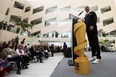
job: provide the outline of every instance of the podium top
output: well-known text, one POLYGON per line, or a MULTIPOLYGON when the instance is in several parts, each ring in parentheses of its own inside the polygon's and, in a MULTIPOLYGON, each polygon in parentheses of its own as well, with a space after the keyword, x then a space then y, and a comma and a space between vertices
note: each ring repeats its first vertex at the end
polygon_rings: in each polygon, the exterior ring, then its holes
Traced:
POLYGON ((75 20, 82 19, 72 14, 69 14, 69 18, 72 19, 77 19, 75 20))

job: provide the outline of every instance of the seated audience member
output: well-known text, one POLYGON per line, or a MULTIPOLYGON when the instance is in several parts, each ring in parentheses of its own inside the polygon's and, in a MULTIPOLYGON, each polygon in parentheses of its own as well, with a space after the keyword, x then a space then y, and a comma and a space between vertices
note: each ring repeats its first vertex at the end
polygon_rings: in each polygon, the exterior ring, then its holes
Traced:
POLYGON ((29 68, 27 67, 29 64, 29 58, 26 52, 24 51, 23 46, 22 44, 19 44, 17 50, 16 48, 16 53, 22 57, 22 58, 25 63, 22 67, 25 68, 29 68))
POLYGON ((3 43, 4 42, 0 41, 0 54, 2 52, 3 48, 3 43))
POLYGON ((32 45, 29 50, 31 55, 30 56, 32 61, 34 58, 34 56, 38 56, 34 53, 36 53, 36 45, 32 45))
POLYGON ((36 47, 36 52, 39 56, 38 57, 40 61, 40 63, 43 63, 43 56, 46 56, 44 54, 44 50, 43 52, 40 45, 39 45, 37 46, 36 47))
POLYGON ((41 52, 41 48, 40 48, 35 45, 33 45, 29 50, 31 54, 31 59, 33 60, 35 55, 36 57, 37 55, 37 63, 39 60, 40 58, 40 63, 43 63, 42 58, 43 54, 41 52))
POLYGON ((50 49, 52 56, 53 57, 54 56, 54 52, 55 48, 54 49, 54 44, 51 44, 50 49))
POLYGON ((3 49, 7 47, 7 44, 5 40, 3 43, 3 49))
POLYGON ((45 58, 46 58, 50 57, 48 55, 48 50, 49 52, 48 47, 49 46, 44 46, 44 52, 45 58))
POLYGON ((3 60, 7 60, 8 62, 15 61, 17 65, 17 69, 18 68, 16 73, 19 74, 21 74, 20 70, 21 72, 21 63, 24 64, 24 62, 22 58, 20 58, 22 57, 18 55, 17 56, 16 51, 15 52, 12 48, 13 44, 11 43, 13 42, 9 43, 7 48, 3 49, 3 51, 1 53, 1 57, 3 60))
POLYGON ((3 23, 3 30, 6 30, 7 24, 7 22, 3 23))
POLYGON ((4 77, 5 72, 9 73, 12 69, 13 68, 11 64, 7 62, 0 58, 0 77, 4 77))
POLYGON ((5 21, 1 21, 0 24, 0 31, 3 27, 3 22, 5 21))

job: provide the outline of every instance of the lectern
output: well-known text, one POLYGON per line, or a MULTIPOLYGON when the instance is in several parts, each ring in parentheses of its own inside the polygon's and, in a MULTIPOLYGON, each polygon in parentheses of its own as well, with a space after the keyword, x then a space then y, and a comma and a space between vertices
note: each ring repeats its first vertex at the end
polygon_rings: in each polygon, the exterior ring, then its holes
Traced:
POLYGON ((71 62, 72 61, 67 62, 70 64, 68 65, 74 65, 75 69, 75 72, 79 74, 89 74, 90 72, 90 65, 87 57, 84 53, 86 44, 87 44, 87 42, 85 38, 86 28, 86 26, 82 19, 79 18, 71 14, 69 16, 72 20, 72 47, 73 61, 71 62))

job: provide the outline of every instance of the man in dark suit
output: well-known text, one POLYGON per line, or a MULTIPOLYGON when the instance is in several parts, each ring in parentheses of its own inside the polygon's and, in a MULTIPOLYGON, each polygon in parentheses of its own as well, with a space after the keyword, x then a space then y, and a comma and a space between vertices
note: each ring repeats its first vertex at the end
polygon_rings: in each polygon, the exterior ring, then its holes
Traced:
POLYGON ((85 16, 85 20, 87 35, 88 39, 90 47, 91 47, 92 54, 92 58, 90 59, 94 62, 92 63, 100 63, 101 62, 100 49, 98 40, 98 36, 96 35, 98 35, 96 22, 97 22, 97 16, 95 12, 91 11, 90 10, 89 6, 87 6, 86 5, 85 10, 87 14, 85 16))

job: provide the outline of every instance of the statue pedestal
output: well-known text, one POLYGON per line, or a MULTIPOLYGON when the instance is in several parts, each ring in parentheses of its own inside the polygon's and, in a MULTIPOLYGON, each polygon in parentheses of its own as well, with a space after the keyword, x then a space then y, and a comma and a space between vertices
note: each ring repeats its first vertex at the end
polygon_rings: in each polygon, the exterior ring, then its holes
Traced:
POLYGON ((79 57, 74 60, 75 64, 75 72, 79 74, 89 74, 90 72, 90 65, 87 57, 86 56, 84 57, 79 57))

